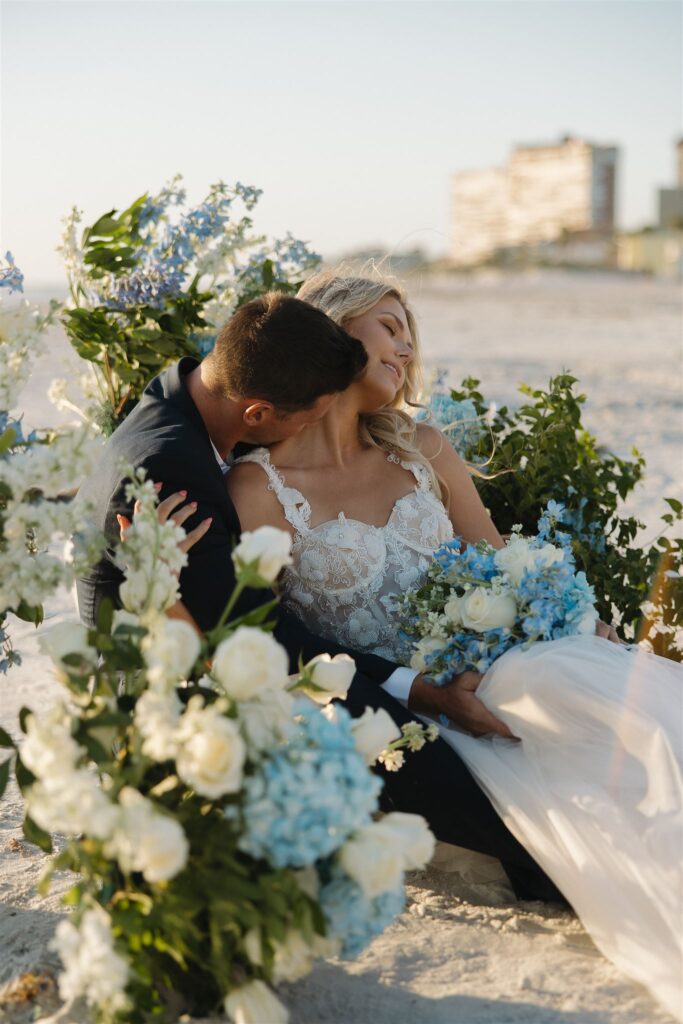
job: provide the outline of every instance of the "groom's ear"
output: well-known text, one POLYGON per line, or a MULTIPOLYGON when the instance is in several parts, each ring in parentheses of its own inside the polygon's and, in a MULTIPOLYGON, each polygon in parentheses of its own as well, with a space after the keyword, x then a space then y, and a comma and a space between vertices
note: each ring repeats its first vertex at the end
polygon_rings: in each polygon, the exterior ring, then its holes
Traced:
POLYGON ((246 400, 242 415, 243 422, 247 428, 253 428, 260 427, 274 418, 274 405, 266 400, 258 399, 246 400))

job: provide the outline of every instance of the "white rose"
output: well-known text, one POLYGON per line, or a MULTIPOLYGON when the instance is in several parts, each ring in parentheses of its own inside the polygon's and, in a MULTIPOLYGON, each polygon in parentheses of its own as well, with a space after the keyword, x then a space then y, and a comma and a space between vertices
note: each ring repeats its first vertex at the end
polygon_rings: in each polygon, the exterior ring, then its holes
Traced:
POLYGON ((324 653, 313 658, 305 667, 310 670, 313 683, 326 692, 321 692, 313 690, 306 691, 313 700, 321 704, 327 704, 332 700, 345 698, 356 671, 355 659, 343 653, 334 656, 324 653))
POLYGON ((399 729, 389 714, 383 709, 374 710, 368 706, 361 717, 352 720, 352 729, 356 746, 368 765, 372 765, 380 754, 388 747, 390 743, 400 738, 401 734, 399 729))
POLYGON ((517 609, 515 601, 511 594, 497 594, 483 587, 477 587, 465 594, 462 600, 462 623, 466 628, 481 632, 497 628, 511 628, 515 623, 517 615, 517 609))
POLYGON ((66 672, 78 672, 79 670, 73 666, 64 665, 62 658, 68 655, 77 654, 84 660, 86 672, 94 667, 97 661, 97 652, 88 643, 88 629, 80 623, 70 622, 64 622, 56 625, 41 635, 39 639, 39 647, 42 652, 50 657, 58 668, 60 678, 66 678, 66 672))
POLYGON ((285 649, 269 634, 255 627, 241 626, 233 634, 218 645, 213 660, 212 674, 219 684, 222 691, 235 700, 244 700, 252 698, 261 690, 279 686, 283 688, 288 682, 289 659, 285 649))
POLYGON ((529 547, 529 542, 515 533, 508 541, 505 547, 496 551, 494 558, 495 564, 503 573, 507 573, 513 586, 517 587, 521 582, 524 571, 533 568, 534 564, 532 552, 529 547))
POLYGON ((563 561, 565 556, 563 550, 551 544, 545 543, 540 549, 536 549, 533 553, 536 563, 539 568, 546 568, 552 565, 563 561))
POLYGON ((427 669, 426 656, 437 653, 444 645, 442 640, 431 637, 425 637, 416 644, 415 649, 410 662, 410 667, 419 672, 423 672, 427 669))
POLYGON ((429 829, 423 816, 401 812, 391 812, 376 823, 376 827, 386 831, 394 836, 398 847, 401 848, 405 870, 413 870, 424 867, 432 858, 435 846, 435 837, 429 829))
POLYGON ((226 1013, 232 1024, 287 1024, 289 1017, 288 1011, 272 992, 265 983, 259 980, 255 980, 233 990, 225 999, 224 1004, 226 1013))
POLYGON ((57 831, 70 835, 84 834, 101 839, 107 839, 116 827, 119 816, 118 809, 103 791, 96 775, 87 769, 76 769, 69 774, 50 776, 32 785, 27 795, 27 807, 30 815, 40 827, 49 832, 57 831))
POLYGON ((292 563, 291 552, 292 536, 286 531, 269 526, 263 526, 252 532, 248 531, 242 534, 239 543, 234 550, 232 556, 237 571, 253 563, 258 574, 267 582, 273 583, 283 567, 292 563))
POLYGON ((191 698, 185 711, 180 720, 176 734, 178 749, 176 765, 179 776, 199 794, 214 799, 228 793, 237 792, 241 786, 246 747, 235 722, 222 714, 225 706, 222 700, 205 707, 202 697, 198 695, 191 698))
POLYGON ((106 856, 115 856, 123 871, 141 871, 146 880, 152 883, 171 879, 185 867, 189 852, 189 845, 183 829, 176 820, 157 812, 152 803, 131 787, 124 787, 119 796, 119 824, 105 850, 106 856))
POLYGON ((444 607, 444 613, 446 618, 451 625, 456 626, 461 625, 462 621, 461 601, 460 597, 453 595, 446 603, 444 607))
POLYGON ((388 830, 381 830, 373 823, 360 829, 340 848, 339 861, 345 873, 358 884, 367 897, 371 899, 386 891, 394 889, 400 884, 404 868, 404 857, 394 834, 388 830))
POLYGON ((270 749, 279 741, 284 738, 293 726, 293 709, 294 699, 287 691, 278 688, 259 691, 256 699, 249 701, 241 701, 237 703, 238 720, 250 751, 256 754, 270 749))
POLYGON ((199 654, 201 645, 199 636, 190 624, 182 620, 171 619, 164 615, 159 615, 152 624, 149 632, 143 639, 141 647, 148 670, 148 679, 153 686, 174 686, 178 680, 187 676, 199 654))

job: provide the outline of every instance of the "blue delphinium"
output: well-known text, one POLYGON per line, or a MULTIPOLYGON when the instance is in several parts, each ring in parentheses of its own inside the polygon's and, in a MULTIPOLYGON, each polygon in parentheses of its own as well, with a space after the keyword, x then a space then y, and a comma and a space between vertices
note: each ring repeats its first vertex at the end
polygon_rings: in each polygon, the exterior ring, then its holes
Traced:
POLYGON ((353 832, 368 822, 377 808, 381 781, 373 775, 369 777, 366 764, 356 746, 351 728, 351 717, 344 709, 338 708, 336 721, 328 720, 311 701, 300 700, 295 704, 296 730, 289 742, 259 763, 256 773, 245 779, 243 809, 244 831, 239 844, 241 849, 278 867, 290 866, 303 867, 329 855, 353 832))
POLYGON ((15 263, 11 252, 7 251, 5 255, 5 260, 8 266, 0 267, 0 288, 8 288, 11 295, 14 291, 23 292, 23 284, 24 276, 15 263))
POLYGON ((327 924, 327 934, 341 941, 341 956, 346 959, 358 956, 376 936, 382 933, 401 912, 405 905, 405 893, 403 884, 372 899, 366 896, 360 887, 344 873, 337 864, 329 870, 328 880, 322 885, 318 898, 327 924))
POLYGON ((486 432, 472 399, 454 400, 448 392, 434 391, 430 397, 427 407, 419 410, 415 416, 416 421, 430 423, 441 429, 461 454, 476 446, 486 432))

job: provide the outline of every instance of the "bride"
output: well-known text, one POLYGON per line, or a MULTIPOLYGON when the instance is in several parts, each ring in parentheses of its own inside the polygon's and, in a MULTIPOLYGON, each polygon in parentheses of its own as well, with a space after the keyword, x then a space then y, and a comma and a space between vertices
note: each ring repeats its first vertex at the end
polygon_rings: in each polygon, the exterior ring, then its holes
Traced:
MULTIPOLYGON (((683 680, 680 665, 621 645, 613 629, 599 623, 597 635, 566 638, 508 652, 472 684, 490 714, 487 736, 473 736, 468 718, 452 713, 440 733, 465 761, 507 825, 569 900, 598 947, 630 976, 647 985, 671 1014, 683 1020, 681 933, 683 894, 681 867, 683 788, 681 758, 683 680)), ((418 398, 420 378, 417 329, 403 291, 393 282, 323 273, 309 279, 297 296, 318 307, 364 343, 370 357, 365 374, 342 393, 320 421, 269 449, 259 448, 237 461, 226 480, 244 531, 269 524, 289 531, 293 538, 292 562, 280 579, 283 602, 321 636, 397 660, 397 633, 388 598, 417 584, 436 548, 455 534, 471 544, 484 538, 497 548, 504 543, 479 498, 467 467, 439 430, 413 421, 404 409, 418 398)), ((408 691, 392 693, 417 714, 438 717, 444 694, 418 679, 408 691)))

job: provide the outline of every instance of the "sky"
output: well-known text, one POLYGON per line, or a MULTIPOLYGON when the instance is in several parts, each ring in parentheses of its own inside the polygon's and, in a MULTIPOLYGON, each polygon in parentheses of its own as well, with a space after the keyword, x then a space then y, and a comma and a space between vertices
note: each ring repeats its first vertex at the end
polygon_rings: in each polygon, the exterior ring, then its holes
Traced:
POLYGON ((419 246, 435 256, 447 253, 449 237, 449 179, 452 172, 503 164, 514 144, 552 141, 567 133, 621 147, 616 220, 625 229, 655 221, 657 187, 674 184, 674 142, 683 132, 682 4, 668 0, 342 0, 282 0, 275 2, 216 0, 76 0, 3 0, 0 6, 1 85, 0 245, 11 250, 32 286, 63 279, 58 245, 62 218, 74 204, 83 211, 85 223, 182 173, 191 199, 199 201, 214 180, 241 181, 265 190, 254 216, 256 228, 276 238, 289 230, 327 256, 376 245, 390 254, 419 246))

